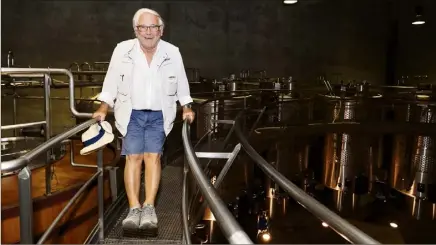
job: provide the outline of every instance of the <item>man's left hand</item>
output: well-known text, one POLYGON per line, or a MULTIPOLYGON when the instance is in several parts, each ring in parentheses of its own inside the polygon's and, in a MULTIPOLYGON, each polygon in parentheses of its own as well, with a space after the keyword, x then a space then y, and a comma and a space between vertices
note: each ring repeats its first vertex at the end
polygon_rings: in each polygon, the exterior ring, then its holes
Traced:
POLYGON ((189 123, 192 123, 194 121, 195 115, 194 111, 191 108, 185 107, 183 109, 183 114, 182 116, 183 120, 187 119, 189 123))

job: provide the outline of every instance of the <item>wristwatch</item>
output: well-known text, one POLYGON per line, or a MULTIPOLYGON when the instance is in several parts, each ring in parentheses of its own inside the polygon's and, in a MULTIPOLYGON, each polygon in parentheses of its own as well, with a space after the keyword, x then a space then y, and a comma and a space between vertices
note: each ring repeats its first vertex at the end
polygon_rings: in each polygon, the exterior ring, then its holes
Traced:
POLYGON ((188 103, 183 106, 183 108, 191 108, 192 104, 192 102, 190 103, 188 103))

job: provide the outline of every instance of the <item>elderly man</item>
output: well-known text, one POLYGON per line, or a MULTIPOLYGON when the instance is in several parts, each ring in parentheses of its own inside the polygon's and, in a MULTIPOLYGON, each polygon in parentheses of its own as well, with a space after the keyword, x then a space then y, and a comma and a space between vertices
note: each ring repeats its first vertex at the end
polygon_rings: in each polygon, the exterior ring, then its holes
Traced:
POLYGON ((154 205, 160 181, 161 167, 160 158, 166 137, 172 129, 176 114, 178 100, 183 107, 183 119, 192 122, 195 115, 188 105, 192 102, 189 86, 181 55, 177 47, 161 39, 164 28, 163 20, 158 13, 150 9, 143 8, 138 10, 133 17, 133 27, 136 38, 118 43, 113 52, 99 99, 102 103, 98 110, 92 116, 104 120, 109 107, 114 108, 115 124, 117 128, 124 137, 121 155, 127 155, 124 176, 125 186, 130 207, 130 211, 122 223, 124 229, 134 229, 138 228, 150 231, 156 231, 158 222, 154 205), (143 159, 145 164, 145 203, 139 203, 140 175, 143 159))

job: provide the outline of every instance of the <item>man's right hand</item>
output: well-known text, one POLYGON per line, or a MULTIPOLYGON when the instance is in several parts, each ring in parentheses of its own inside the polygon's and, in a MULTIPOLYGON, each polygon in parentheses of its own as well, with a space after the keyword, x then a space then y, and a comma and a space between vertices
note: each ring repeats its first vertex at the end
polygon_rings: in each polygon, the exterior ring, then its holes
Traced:
POLYGON ((102 104, 100 106, 98 110, 93 113, 92 118, 95 118, 100 121, 104 121, 108 111, 108 105, 106 103, 102 102, 102 104))
POLYGON ((99 110, 97 110, 97 111, 93 113, 92 118, 97 118, 98 121, 104 121, 106 116, 106 113, 99 110))

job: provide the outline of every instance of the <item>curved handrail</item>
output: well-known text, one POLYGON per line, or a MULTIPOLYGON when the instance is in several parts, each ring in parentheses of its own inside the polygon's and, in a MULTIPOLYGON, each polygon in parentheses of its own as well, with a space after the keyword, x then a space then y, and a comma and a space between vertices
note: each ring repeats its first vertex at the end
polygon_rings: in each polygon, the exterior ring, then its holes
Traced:
POLYGON ((26 154, 20 157, 13 160, 2 162, 0 166, 2 172, 11 172, 15 171, 20 170, 25 167, 34 159, 41 154, 53 147, 57 144, 87 128, 98 121, 95 119, 89 119, 89 120, 73 128, 54 137, 42 144, 33 149, 26 154))
POLYGON ((256 164, 276 183, 301 205, 307 210, 328 224, 331 228, 345 239, 352 243, 365 244, 381 244, 375 240, 329 209, 295 185, 269 164, 260 156, 248 142, 241 130, 239 124, 239 120, 236 120, 234 130, 240 142, 247 153, 256 164))
POLYGON ((186 163, 184 165, 183 177, 182 192, 182 212, 183 232, 183 236, 186 243, 187 244, 192 244, 191 238, 190 235, 188 217, 188 206, 187 187, 187 177, 189 169, 186 163))
POLYGON ((253 243, 237 222, 217 193, 213 185, 208 181, 199 165, 199 161, 194 152, 188 132, 189 125, 187 121, 185 120, 183 125, 182 132, 183 143, 187 161, 201 191, 208 203, 223 233, 231 244, 253 244, 253 243))

